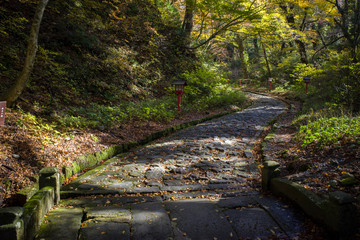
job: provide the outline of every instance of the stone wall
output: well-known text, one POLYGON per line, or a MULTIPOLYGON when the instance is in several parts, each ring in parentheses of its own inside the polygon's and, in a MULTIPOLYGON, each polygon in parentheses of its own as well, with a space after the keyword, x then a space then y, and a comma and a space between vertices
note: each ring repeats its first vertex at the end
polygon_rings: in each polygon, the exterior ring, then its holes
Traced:
POLYGON ((356 208, 354 204, 355 200, 351 195, 340 191, 333 192, 328 195, 323 196, 319 196, 298 184, 285 179, 279 178, 279 164, 274 161, 269 161, 267 157, 265 162, 264 160, 262 171, 262 187, 264 191, 270 191, 278 195, 280 195, 290 199, 303 209, 304 212, 317 222, 322 225, 331 232, 332 232, 334 237, 340 239, 352 239, 352 236, 357 232, 356 208))
POLYGON ((39 181, 40 190, 28 200, 23 207, 18 207, 0 208, 0 235, 2 240, 33 240, 45 215, 53 206, 59 202, 60 198, 60 175, 56 167, 49 167, 41 170, 39 181))

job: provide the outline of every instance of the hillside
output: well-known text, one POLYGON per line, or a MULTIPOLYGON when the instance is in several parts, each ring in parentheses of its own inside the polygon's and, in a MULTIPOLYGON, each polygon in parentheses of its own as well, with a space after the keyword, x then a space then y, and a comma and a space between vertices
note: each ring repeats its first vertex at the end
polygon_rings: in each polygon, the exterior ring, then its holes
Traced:
MULTIPOLYGON (((0 151, 0 204, 10 205, 17 202, 13 197, 16 192, 36 181, 34 177, 42 167, 51 166, 61 167, 72 163, 77 157, 105 149, 112 145, 141 139, 149 134, 183 122, 203 117, 216 112, 228 111, 230 105, 243 105, 245 97, 222 83, 228 83, 220 74, 207 70, 197 70, 198 73, 191 73, 201 65, 194 51, 186 47, 184 34, 181 29, 180 15, 167 5, 156 6, 149 1, 93 1, 50 1, 45 10, 39 33, 38 49, 34 67, 26 88, 17 101, 7 109, 5 127, 0 127, 1 144, 0 151), (187 95, 183 104, 182 114, 177 113, 177 97, 173 92, 170 82, 187 76, 193 83, 192 91, 187 95)), ((0 95, 6 93, 20 74, 25 57, 28 37, 33 17, 38 1, 5 1, 0 2, 0 39, 2 43, 0 47, 0 95)))

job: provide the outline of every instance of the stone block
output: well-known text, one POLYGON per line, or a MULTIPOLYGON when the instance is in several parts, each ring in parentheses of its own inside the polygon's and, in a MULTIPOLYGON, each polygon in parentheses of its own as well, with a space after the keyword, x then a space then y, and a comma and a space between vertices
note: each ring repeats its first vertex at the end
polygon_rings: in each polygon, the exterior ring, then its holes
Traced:
POLYGON ((72 170, 73 174, 75 174, 79 172, 80 172, 81 169, 79 165, 75 160, 73 163, 72 161, 72 170))
POLYGON ((43 239, 50 240, 65 240, 78 239, 79 230, 81 227, 81 223, 83 215, 83 208, 68 208, 60 207, 54 209, 50 211, 46 218, 46 222, 44 221, 41 227, 37 233, 39 235, 34 239, 39 240, 43 239))
POLYGON ((262 169, 262 189, 265 191, 269 190, 271 179, 277 177, 278 175, 278 169, 280 165, 280 164, 274 161, 265 161, 263 165, 264 165, 262 169))
POLYGON ((140 144, 138 142, 134 141, 130 141, 128 144, 128 149, 131 149, 136 147, 140 144))
POLYGON ((97 160, 95 154, 88 154, 88 155, 80 157, 79 158, 80 162, 79 160, 79 165, 81 169, 83 169, 95 166, 97 164, 97 160))
POLYGON ((23 217, 25 233, 25 239, 29 239, 29 240, 34 238, 41 224, 43 218, 54 205, 54 189, 51 187, 45 187, 36 193, 24 206, 24 212, 23 217))
POLYGON ((40 212, 40 207, 41 201, 37 199, 33 199, 35 196, 27 202, 24 206, 24 213, 23 217, 25 233, 24 239, 29 240, 33 239, 40 226, 41 221, 40 212))
POLYGON ((43 216, 54 206, 55 200, 55 191, 53 187, 44 187, 33 197, 38 196, 40 197, 38 198, 41 202, 41 215, 43 216))
POLYGON ((270 183, 270 190, 275 193, 289 198, 299 205, 304 211, 306 213, 311 216, 316 220, 323 221, 324 216, 321 207, 324 201, 323 199, 318 196, 314 193, 306 189, 300 185, 285 179, 273 178, 270 183))
POLYGON ((102 161, 109 158, 108 152, 105 150, 104 151, 100 151, 95 153, 96 160, 96 164, 97 164, 102 161))
POLYGON ((34 196, 39 189, 39 184, 37 183, 34 184, 29 186, 23 189, 16 193, 16 197, 15 197, 17 205, 22 206, 33 196, 34 196))
POLYGON ((65 179, 66 179, 70 178, 73 174, 73 167, 71 166, 63 166, 62 170, 65 177, 65 179))
POLYGON ((337 234, 339 238, 346 239, 350 239, 352 235, 356 234, 357 221, 356 208, 353 202, 355 201, 352 195, 340 191, 336 191, 329 194, 329 200, 323 205, 324 215, 325 215, 324 220, 325 224, 327 225, 329 229, 337 234))
POLYGON ((6 240, 22 240, 24 237, 24 224, 22 219, 21 218, 23 214, 23 208, 19 207, 11 207, 7 208, 1 208, 0 211, 0 233, 1 239, 6 240))
POLYGON ((43 168, 40 172, 39 184, 39 188, 41 189, 48 186, 54 188, 54 192, 55 196, 55 198, 54 196, 55 204, 58 204, 60 200, 60 175, 58 172, 57 168, 53 167, 45 167, 47 168, 43 168))
POLYGON ((346 193, 337 191, 329 194, 328 198, 321 198, 311 191, 306 189, 300 185, 284 179, 275 178, 271 180, 270 189, 273 192, 289 198, 295 202, 310 216, 315 220, 325 226, 328 230, 334 234, 334 237, 341 239, 351 239, 352 235, 355 234, 357 228, 356 225, 357 223, 356 208, 353 202, 354 200, 352 196, 346 193))

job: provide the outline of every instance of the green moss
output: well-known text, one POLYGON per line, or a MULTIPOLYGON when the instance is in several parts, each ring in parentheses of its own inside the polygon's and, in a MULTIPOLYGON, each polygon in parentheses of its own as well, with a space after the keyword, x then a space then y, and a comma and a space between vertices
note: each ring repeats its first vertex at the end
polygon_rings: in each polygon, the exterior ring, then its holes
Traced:
POLYGON ((66 179, 70 178, 73 174, 73 167, 69 166, 63 166, 62 170, 65 178, 66 179))
POLYGON ((341 185, 345 186, 349 186, 357 184, 359 182, 356 178, 352 177, 347 177, 349 178, 342 179, 340 182, 341 185))
POLYGON ((72 161, 72 170, 73 174, 75 174, 79 172, 80 172, 81 169, 79 165, 75 160, 73 163, 72 161))

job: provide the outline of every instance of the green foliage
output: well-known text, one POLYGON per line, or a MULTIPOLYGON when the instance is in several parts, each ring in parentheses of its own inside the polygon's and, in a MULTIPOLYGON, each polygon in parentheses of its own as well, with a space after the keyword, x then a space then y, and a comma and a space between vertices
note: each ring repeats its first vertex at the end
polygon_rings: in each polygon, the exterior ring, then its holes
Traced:
MULTIPOLYGON (((86 107, 71 107, 67 113, 60 116, 59 124, 68 127, 85 127, 89 128, 104 127, 110 127, 132 121, 145 121, 168 122, 177 116, 177 97, 173 93, 173 89, 169 87, 170 95, 159 99, 149 99, 133 102, 127 101, 111 106, 93 103, 86 107)), ((243 103, 246 98, 243 92, 235 90, 228 85, 227 80, 214 70, 206 68, 199 68, 195 71, 190 73, 186 73, 182 76, 188 80, 185 93, 183 96, 182 108, 183 112, 190 111, 205 111, 209 109, 225 107, 232 105, 237 105, 243 103)))
POLYGON ((297 138, 302 141, 304 146, 311 144, 316 144, 320 147, 328 146, 333 144, 338 145, 342 139, 347 138, 352 138, 352 139, 360 137, 360 117, 350 117, 345 115, 340 117, 330 116, 321 111, 315 113, 311 113, 308 117, 308 123, 300 127, 299 133, 297 134, 297 138))
POLYGON ((141 120, 145 121, 150 120, 160 122, 167 122, 173 119, 176 115, 176 102, 170 97, 166 97, 161 99, 154 99, 141 102, 137 103, 130 102, 127 111, 129 119, 141 120))
POLYGON ((68 113, 60 117, 59 124, 68 127, 84 127, 88 128, 105 127, 110 127, 124 123, 137 120, 144 121, 168 122, 176 116, 176 101, 170 97, 166 97, 161 99, 155 99, 138 102, 123 102, 122 104, 115 106, 111 106, 92 104, 88 107, 72 107, 68 113))
MULTIPOLYGON (((102 106, 117 105, 124 101, 137 101, 152 97, 156 94, 161 95, 169 84, 168 79, 173 76, 194 68, 196 60, 192 51, 183 47, 180 16, 178 10, 168 1, 158 1, 157 7, 150 0, 120 0, 102 1, 91 0, 87 1, 50 1, 47 8, 42 22, 39 40, 39 49, 31 78, 27 88, 21 98, 35 100, 50 109, 55 109, 61 113, 69 104, 80 107, 89 102, 102 106)), ((0 45, 0 94, 11 86, 13 82, 20 73, 22 67, 33 10, 36 6, 36 1, 11 1, 5 0, 0 8, 0 39, 3 44, 0 45)), ((83 120, 73 116, 68 119, 68 124, 78 125, 83 120)), ((31 106, 21 106, 25 109, 31 109, 31 106)))
POLYGON ((24 112, 18 105, 16 112, 20 113, 19 118, 16 123, 19 128, 23 128, 31 131, 33 135, 43 143, 49 142, 52 137, 61 138, 66 138, 71 137, 73 136, 62 132, 58 129, 58 125, 54 122, 50 123, 47 119, 42 118, 28 112, 24 112))
POLYGON ((161 14, 161 16, 165 24, 172 26, 177 27, 181 26, 181 22, 180 15, 178 11, 175 7, 171 1, 167 0, 163 1, 155 1, 156 3, 156 5, 161 14))
POLYGON ((182 77, 186 80, 188 85, 186 89, 186 97, 189 102, 195 101, 202 97, 207 96, 216 91, 216 89, 228 81, 219 73, 213 70, 206 67, 202 67, 197 69, 194 71, 185 73, 182 77))
POLYGON ((186 109, 195 109, 201 111, 208 109, 223 107, 231 105, 235 105, 243 103, 245 99, 245 95, 240 91, 234 90, 228 83, 228 79, 226 79, 226 72, 222 72, 212 66, 207 65, 197 69, 190 73, 188 72, 182 75, 182 78, 187 79, 186 93, 184 96, 184 102, 186 109))
POLYGON ((201 106, 205 109, 217 108, 229 106, 234 105, 232 106, 241 105, 246 99, 246 97, 244 93, 238 90, 235 90, 230 87, 226 87, 224 88, 220 88, 215 92, 206 97, 204 97, 201 101, 204 103, 201 106))

